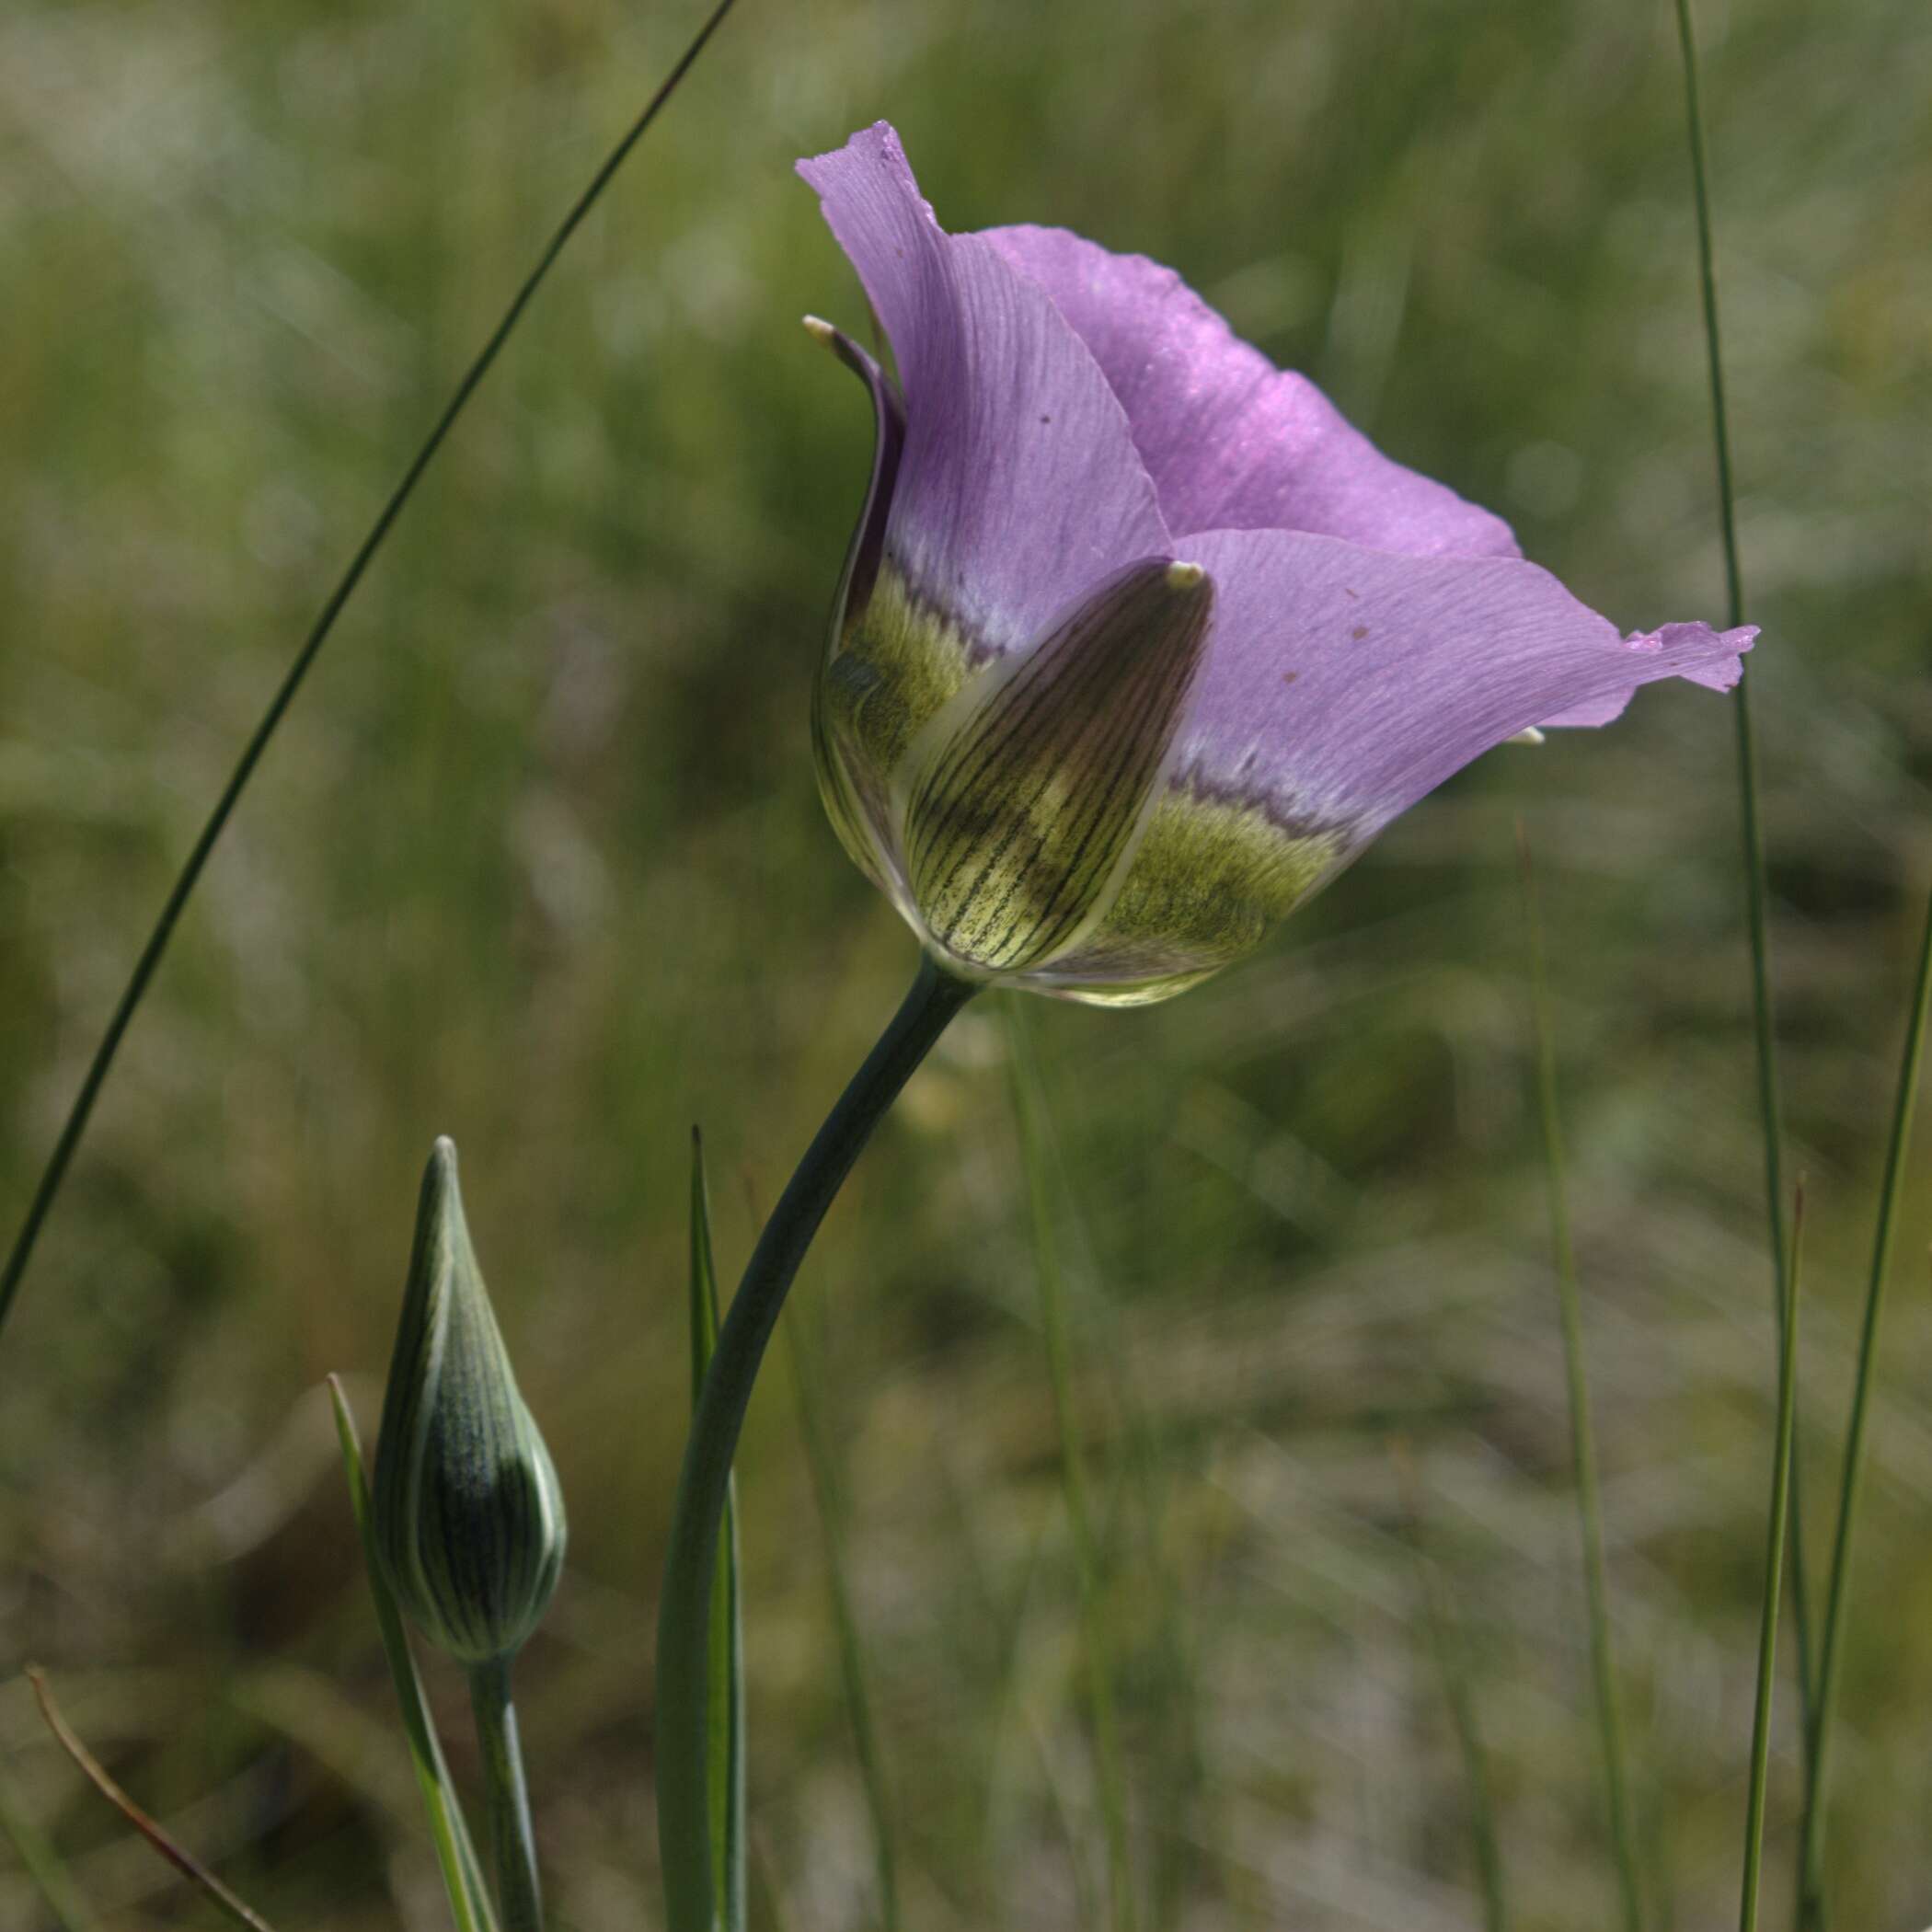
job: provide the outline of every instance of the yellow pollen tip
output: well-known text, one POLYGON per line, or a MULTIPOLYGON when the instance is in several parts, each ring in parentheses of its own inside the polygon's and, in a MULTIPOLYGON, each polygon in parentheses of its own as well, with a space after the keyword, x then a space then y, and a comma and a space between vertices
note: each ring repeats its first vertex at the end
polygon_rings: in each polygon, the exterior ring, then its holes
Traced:
POLYGON ((802 319, 803 327, 815 341, 828 348, 834 347, 837 332, 833 325, 815 316, 807 315, 802 319))
POLYGON ((1535 727, 1528 727, 1513 735, 1506 742, 1512 744, 1529 746, 1540 746, 1546 742, 1546 737, 1542 730, 1535 727))
POLYGON ((1165 581, 1170 589, 1179 592, 1192 592, 1205 581, 1206 575, 1203 567, 1196 563, 1182 561, 1169 563, 1165 574, 1165 581))

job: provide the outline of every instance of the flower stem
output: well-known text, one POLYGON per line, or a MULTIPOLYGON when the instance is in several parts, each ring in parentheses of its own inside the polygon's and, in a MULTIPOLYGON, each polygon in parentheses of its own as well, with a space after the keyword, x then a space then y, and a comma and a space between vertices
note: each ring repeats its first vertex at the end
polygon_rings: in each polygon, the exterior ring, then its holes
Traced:
POLYGON ((1901 1182, 1912 1131, 1932 985, 1932 903, 1928 903, 1892 1121, 1841 1478, 1841 1490, 1830 1572, 1810 1751, 1811 1779, 1807 1788, 1801 1841, 1800 1926, 1822 1926, 1824 1915, 1822 1869, 1834 1696, 1841 1662, 1852 1535, 1857 1513, 1864 1461, 1864 1442, 1901 1182))
POLYGON ((759 1367, 789 1286, 829 1206, 879 1121, 953 1018, 978 989, 924 958, 903 1003, 815 1136, 762 1233, 719 1334, 687 1441, 661 1596, 656 1665, 656 1781, 660 1842, 670 1932, 712 1932, 707 1758, 707 1663, 710 1600, 719 1535, 735 1450, 759 1367))
POLYGON ((504 1932, 542 1932, 543 1915, 533 1828, 516 1716, 510 1685, 510 1660, 506 1658, 472 1669, 469 1678, 473 1709, 483 1760, 489 1835, 496 1869, 500 1914, 504 1932))

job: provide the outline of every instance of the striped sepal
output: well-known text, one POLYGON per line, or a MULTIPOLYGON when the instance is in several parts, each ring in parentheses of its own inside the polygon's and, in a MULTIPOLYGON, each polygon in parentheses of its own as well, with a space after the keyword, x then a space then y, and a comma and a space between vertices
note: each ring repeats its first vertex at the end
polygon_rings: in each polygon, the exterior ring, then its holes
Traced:
POLYGON ((989 973, 1034 966, 1077 938, 1104 908, 1130 857, 1205 651, 1213 589, 1198 567, 1159 559, 1134 564, 1100 587, 1031 650, 991 666, 933 719, 909 754, 903 837, 910 886, 930 937, 957 960, 989 973))
POLYGON ((446 1137, 436 1143, 423 1182, 410 1271, 385 1400, 373 1496, 377 1544, 388 1582, 402 1605, 432 1640, 462 1662, 474 1665, 513 1655, 535 1627, 556 1588, 567 1532, 560 1488, 548 1452, 519 1393, 472 1247, 458 1187, 455 1149, 446 1137))

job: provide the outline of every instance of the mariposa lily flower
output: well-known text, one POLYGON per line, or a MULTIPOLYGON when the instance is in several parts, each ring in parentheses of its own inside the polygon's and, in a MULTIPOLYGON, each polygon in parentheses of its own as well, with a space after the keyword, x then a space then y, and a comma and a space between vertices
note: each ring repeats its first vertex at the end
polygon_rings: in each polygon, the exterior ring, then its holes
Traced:
POLYGON ((1672 676, 1727 690, 1756 631, 1678 623, 1627 638, 1521 555, 1505 523, 1380 454, 1305 376, 1275 368, 1167 269, 1057 229, 1021 226, 949 236, 924 201, 894 130, 883 121, 800 166, 891 342, 899 381, 829 324, 809 324, 867 384, 878 424, 870 483, 843 573, 815 696, 813 737, 822 793, 841 840, 949 971, 1100 1004, 1166 998, 1239 959, 1407 808, 1478 755, 1535 727, 1607 723, 1639 684, 1672 676))

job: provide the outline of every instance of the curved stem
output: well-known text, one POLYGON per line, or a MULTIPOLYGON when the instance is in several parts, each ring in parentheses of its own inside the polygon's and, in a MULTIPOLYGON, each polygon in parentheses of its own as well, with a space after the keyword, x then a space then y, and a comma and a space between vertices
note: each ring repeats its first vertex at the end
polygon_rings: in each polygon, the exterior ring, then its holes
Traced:
POLYGON ((174 883, 101 1037, 0 1272, 0 1326, 5 1322, 120 1046, 200 879, 242 794, 347 604, 426 470, 491 367, 566 245, 683 78, 736 0, 719 0, 679 62, 608 155, 565 216, 464 375, 330 593, 240 755, 174 883))
POLYGON ((952 1018, 978 989, 923 959, 905 1000, 817 1133, 761 1234, 718 1340, 686 1444, 661 1596, 656 1662, 656 1780, 660 1845, 671 1932, 711 1932, 713 1918, 707 1765, 707 1664, 710 1599, 719 1531, 735 1450, 760 1364, 788 1288, 829 1206, 879 1121, 952 1018))
POLYGON ((510 1661, 506 1658, 473 1669, 469 1674, 472 1703, 484 1766, 489 1835, 496 1871, 500 1912, 504 1932, 542 1932, 543 1914, 533 1828, 516 1716, 510 1687, 510 1661))

